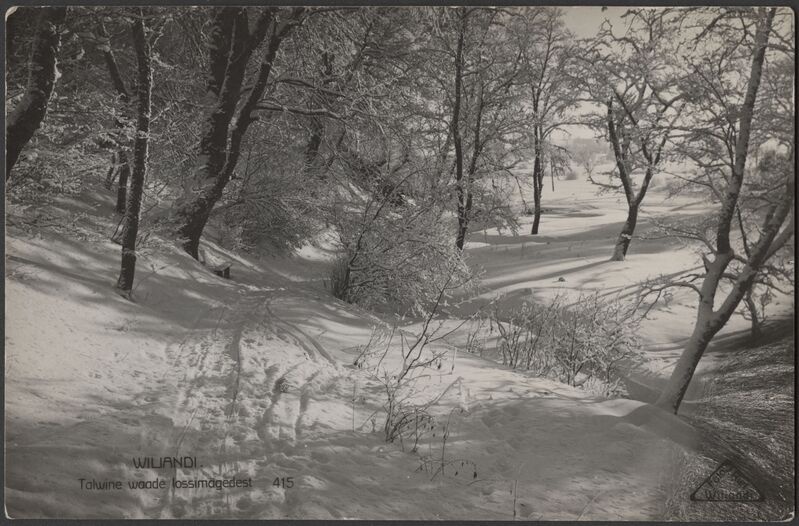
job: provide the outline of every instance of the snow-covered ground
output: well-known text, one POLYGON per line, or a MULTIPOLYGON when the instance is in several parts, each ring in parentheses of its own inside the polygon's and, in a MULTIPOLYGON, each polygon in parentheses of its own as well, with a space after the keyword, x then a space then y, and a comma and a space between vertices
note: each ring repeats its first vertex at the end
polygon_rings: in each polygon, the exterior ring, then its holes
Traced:
MULTIPOLYGON (((506 368, 442 343, 432 350, 442 353, 443 365, 418 380, 417 396, 439 400, 430 410, 434 418, 413 452, 410 444, 385 444, 382 433, 384 395, 379 381, 353 363, 375 327, 385 325, 378 317, 329 297, 322 285, 324 262, 319 250, 305 249, 292 258, 251 259, 206 243, 206 250, 234 261, 230 281, 218 277, 168 243, 152 239, 139 256, 133 304, 114 293, 120 248, 105 239, 116 224, 110 197, 98 186, 37 211, 10 209, 6 246, 6 504, 11 517, 175 517, 421 519, 658 519, 663 502, 663 476, 676 448, 693 446, 697 439, 691 427, 636 400, 597 400, 587 392, 506 368), (196 467, 170 469, 136 468, 133 457, 196 457, 196 467), (247 488, 173 488, 172 480, 235 480, 247 482, 247 488), (166 487, 130 490, 129 483, 158 481, 166 481, 166 487), (122 489, 87 489, 87 481, 122 483, 122 489)), ((634 240, 627 262, 607 261, 626 210, 615 196, 598 196, 586 181, 563 181, 544 197, 547 210, 539 236, 501 234, 491 230, 472 233, 467 249, 471 265, 482 270, 481 295, 470 306, 501 296, 505 305, 566 290, 611 292, 630 289, 645 278, 692 268, 699 261, 691 249, 663 240, 634 240)), ((642 381, 658 382, 665 375, 692 327, 692 297, 680 295, 643 325, 643 333, 652 359, 642 381)), ((645 232, 647 216, 703 213, 704 202, 667 200, 654 190, 638 227, 645 232)), ((402 362, 393 350, 387 354, 382 370, 396 370, 402 362)), ((745 320, 733 320, 726 334, 747 329, 745 320)))

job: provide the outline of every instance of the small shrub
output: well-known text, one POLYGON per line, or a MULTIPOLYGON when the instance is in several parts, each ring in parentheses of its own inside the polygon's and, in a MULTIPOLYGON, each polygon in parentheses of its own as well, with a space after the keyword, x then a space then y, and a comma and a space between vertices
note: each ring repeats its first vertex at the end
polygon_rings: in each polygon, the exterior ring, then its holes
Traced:
POLYGON ((371 378, 381 384, 381 391, 385 393, 384 409, 385 419, 383 426, 384 440, 390 443, 399 440, 403 445, 406 440, 412 439, 414 450, 420 439, 428 430, 432 430, 433 420, 428 411, 441 396, 434 396, 425 401, 419 399, 420 389, 417 385, 418 380, 437 365, 448 352, 443 349, 430 350, 428 346, 435 332, 426 325, 418 337, 409 338, 396 327, 390 329, 374 328, 368 342, 362 347, 353 365, 368 372, 371 378), (401 355, 402 361, 398 368, 391 365, 392 359, 386 360, 389 353, 401 355))
POLYGON ((450 275, 444 283, 438 286, 436 300, 427 310, 418 334, 409 334, 395 326, 388 330, 384 328, 375 328, 366 344, 362 347, 353 364, 358 368, 364 370, 378 383, 385 394, 384 410, 386 415, 383 429, 386 442, 393 442, 398 439, 402 444, 409 435, 413 437, 415 450, 424 428, 424 424, 433 425, 429 411, 460 379, 454 381, 440 392, 432 396, 421 396, 423 388, 418 383, 422 378, 429 377, 433 371, 440 370, 444 359, 451 349, 432 345, 443 339, 451 332, 444 330, 444 321, 433 321, 449 289, 454 276, 450 275))
POLYGON ((397 206, 378 200, 371 200, 362 205, 364 209, 349 209, 342 207, 332 221, 340 241, 340 253, 330 272, 330 291, 338 298, 370 308, 386 307, 405 313, 421 314, 435 301, 443 283, 447 283, 448 292, 471 281, 470 271, 459 250, 455 247, 453 233, 447 226, 442 208, 430 204, 397 206))
POLYGON ((641 359, 640 344, 637 333, 641 318, 637 313, 638 303, 625 301, 618 297, 607 299, 594 294, 579 296, 572 304, 566 304, 563 298, 557 297, 544 304, 526 302, 512 314, 504 318, 495 310, 491 315, 492 331, 495 326, 499 335, 498 348, 503 364, 511 367, 529 370, 540 376, 550 377, 573 386, 583 387, 607 396, 616 396, 624 393, 620 385, 622 368, 636 363, 641 359))
POLYGON ((476 354, 481 357, 482 357, 487 345, 488 334, 486 330, 487 320, 485 317, 476 317, 473 320, 467 334, 467 338, 465 346, 465 351, 470 354, 476 354))
MULTIPOLYGON (((430 430, 438 430, 441 443, 440 451, 433 452, 432 443, 429 454, 420 457, 420 465, 417 471, 424 471, 429 474, 432 473, 431 480, 440 474, 443 476, 447 475, 446 468, 450 468, 449 474, 454 477, 458 477, 462 479, 471 481, 477 479, 478 473, 477 465, 474 461, 464 458, 447 458, 447 444, 452 428, 452 416, 458 408, 455 408, 450 411, 446 421, 439 425, 431 421, 430 426, 430 430)), ((435 432, 431 436, 436 437, 435 432)))

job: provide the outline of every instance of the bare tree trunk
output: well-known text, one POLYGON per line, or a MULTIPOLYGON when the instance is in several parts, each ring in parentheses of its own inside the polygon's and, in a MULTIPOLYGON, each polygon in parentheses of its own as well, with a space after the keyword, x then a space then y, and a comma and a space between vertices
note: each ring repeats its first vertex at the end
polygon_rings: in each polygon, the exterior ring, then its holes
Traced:
POLYGON ((638 205, 634 204, 630 204, 628 207, 628 215, 616 243, 611 261, 624 261, 636 227, 638 212, 638 205))
POLYGON ((795 194, 795 178, 793 173, 788 174, 785 180, 785 191, 767 213, 760 229, 760 238, 748 254, 744 267, 735 278, 731 290, 718 309, 714 311, 715 299, 719 284, 728 272, 728 266, 735 256, 729 240, 731 225, 744 178, 753 114, 765 58, 765 53, 776 9, 770 7, 758 27, 755 37, 755 46, 746 93, 739 115, 739 132, 735 144, 735 161, 722 204, 716 229, 716 248, 713 261, 705 258, 706 273, 701 286, 698 290, 700 297, 696 322, 688 345, 678 361, 666 387, 656 403, 660 407, 677 412, 697 366, 708 344, 715 335, 727 322, 752 286, 762 265, 794 235, 793 213, 795 194), (782 228, 787 218, 787 226, 782 228))
POLYGON ((182 217, 183 221, 177 232, 182 248, 195 259, 199 259, 199 243, 204 229, 214 205, 221 197, 224 184, 213 184, 199 194, 193 201, 180 207, 178 211, 179 216, 182 217))
POLYGON ((456 140, 456 155, 458 210, 458 231, 456 239, 456 246, 459 250, 463 250, 472 214, 474 192, 472 186, 477 172, 478 160, 482 151, 483 143, 481 139, 482 125, 482 119, 485 106, 483 91, 484 87, 481 83, 478 88, 475 121, 472 129, 473 136, 471 157, 464 176, 462 139, 458 122, 461 104, 461 94, 463 75, 463 52, 468 13, 462 11, 462 16, 456 55, 456 77, 455 81, 456 95, 456 103, 454 108, 453 129, 453 136, 456 140))
POLYGON ((536 175, 534 175, 534 218, 531 230, 531 235, 536 235, 539 233, 539 229, 542 211, 541 203, 543 180, 536 175))
POLYGON ((544 177, 541 160, 540 128, 537 124, 534 133, 534 165, 533 172, 534 194, 534 219, 531 231, 532 236, 539 234, 539 228, 542 211, 541 206, 541 202, 544 177))
POLYGON ((645 195, 648 183, 654 173, 651 169, 647 171, 644 183, 636 196, 627 165, 627 148, 619 138, 613 112, 613 97, 608 100, 607 126, 610 142, 613 148, 617 168, 628 205, 628 216, 617 239, 611 261, 624 261, 636 226, 639 206, 645 195))
POLYGON ((464 178, 463 147, 460 126, 461 96, 462 82, 463 54, 466 20, 466 15, 461 11, 461 17, 455 56, 454 98, 452 119, 450 127, 455 151, 455 173, 457 189, 457 207, 458 229, 456 237, 456 246, 459 250, 463 250, 468 224, 468 218, 466 210, 466 194, 469 189, 464 188, 464 178))
POLYGON ((48 103, 56 81, 57 60, 60 44, 59 28, 65 18, 67 6, 37 8, 40 12, 28 66, 28 78, 25 94, 8 117, 6 128, 6 180, 10 179, 12 171, 22 150, 39 127, 46 114, 48 103))
POLYGON ((668 388, 661 394, 655 404, 676 414, 686 392, 697 366, 709 343, 717 331, 710 326, 707 320, 697 320, 697 324, 676 365, 669 380, 668 388))
POLYGON ((466 202, 461 211, 459 205, 458 229, 456 241, 456 246, 459 250, 463 250, 468 231, 469 219, 472 207, 473 197, 470 190, 467 189, 466 202))
POLYGON ((135 274, 136 254, 136 242, 138 231, 144 182, 146 178, 151 104, 151 91, 152 77, 150 59, 150 51, 145 32, 142 13, 135 19, 132 26, 132 32, 137 65, 137 81, 136 85, 137 111, 136 137, 134 144, 133 170, 131 175, 130 194, 127 198, 122 236, 122 253, 120 274, 116 285, 117 289, 129 297, 131 292, 135 274))

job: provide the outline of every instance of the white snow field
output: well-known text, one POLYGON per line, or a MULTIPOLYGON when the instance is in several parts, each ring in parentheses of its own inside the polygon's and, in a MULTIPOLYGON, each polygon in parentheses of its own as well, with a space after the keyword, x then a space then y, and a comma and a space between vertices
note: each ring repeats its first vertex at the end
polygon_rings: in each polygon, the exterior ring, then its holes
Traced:
MULTIPOLYGON (((385 443, 382 433, 384 395, 378 382, 353 363, 372 330, 385 322, 324 292, 325 252, 307 247, 291 258, 255 258, 226 252, 209 242, 204 249, 234 262, 230 281, 218 277, 167 242, 152 238, 139 255, 133 303, 114 293, 120 248, 106 239, 116 224, 111 196, 100 185, 37 210, 9 207, 6 243, 6 514, 12 517, 110 518, 479 519, 531 519, 655 520, 661 517, 665 473, 677 448, 692 448, 698 439, 690 426, 635 399, 602 400, 585 391, 509 369, 457 349, 458 333, 436 349, 447 354, 441 366, 418 380, 418 399, 441 399, 431 409, 434 427, 425 430, 415 452, 409 443, 385 443), (152 469, 135 467, 134 457, 194 457, 197 467, 152 469), (234 477, 247 487, 173 487, 173 481, 222 480, 235 485, 234 477), (140 480, 148 489, 130 489, 140 480)), ((642 279, 692 268, 699 258, 674 241, 634 239, 627 262, 607 261, 626 210, 616 196, 598 196, 586 181, 559 181, 555 193, 545 192, 541 235, 529 236, 526 222, 519 237, 493 230, 473 232, 467 250, 472 266, 483 270, 480 297, 462 307, 464 311, 500 295, 507 309, 521 301, 565 291, 631 291, 642 279)), ((642 328, 651 360, 637 380, 657 389, 693 326, 693 298, 677 294, 669 305, 656 311, 642 328)), ((663 191, 655 187, 648 198, 638 232, 647 231, 647 217, 700 214, 706 211, 698 199, 665 200, 663 191)), ((746 321, 733 318, 725 334, 748 329, 746 321)), ((392 348, 383 367, 399 367, 400 359, 392 348)), ((712 352, 702 366, 713 365, 712 352)))

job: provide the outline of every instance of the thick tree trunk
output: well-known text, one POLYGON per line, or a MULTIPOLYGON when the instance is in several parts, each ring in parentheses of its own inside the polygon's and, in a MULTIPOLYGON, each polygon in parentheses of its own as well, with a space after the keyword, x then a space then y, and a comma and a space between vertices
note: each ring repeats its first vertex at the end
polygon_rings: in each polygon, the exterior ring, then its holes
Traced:
POLYGON ((743 269, 739 271, 731 289, 718 308, 714 311, 715 299, 719 284, 728 271, 728 265, 734 259, 733 252, 717 253, 713 261, 705 260, 706 274, 699 291, 700 298, 697 317, 693 333, 674 370, 667 385, 656 404, 676 413, 691 380, 697 365, 710 341, 727 322, 750 291, 758 272, 765 261, 793 237, 794 230, 789 216, 793 208, 794 198, 794 185, 790 178, 787 182, 784 200, 774 205, 761 228, 761 238, 753 248, 743 269), (787 218, 788 226, 780 231, 787 218))
POLYGON ((234 117, 251 49, 247 44, 249 38, 246 12, 240 7, 223 7, 216 10, 209 44, 210 64, 209 74, 206 82, 207 90, 208 110, 200 139, 193 183, 189 186, 176 204, 177 208, 175 215, 179 225, 176 234, 183 249, 194 258, 198 259, 199 241, 212 209, 222 193, 215 190, 220 185, 223 189, 227 181, 222 181, 230 124, 234 117))
POLYGON ((46 114, 49 99, 56 81, 57 67, 57 59, 60 43, 59 27, 65 19, 66 6, 39 8, 40 12, 28 66, 28 80, 24 96, 8 117, 6 128, 6 179, 10 179, 14 167, 22 150, 39 127, 46 114))
POLYGON ((196 198, 190 202, 183 205, 178 212, 183 221, 177 231, 177 235, 184 250, 195 259, 199 259, 199 245, 202 234, 215 204, 221 197, 224 186, 223 181, 218 181, 214 184, 208 185, 203 191, 199 192, 196 198))
POLYGON ((638 211, 638 205, 630 205, 628 209, 628 215, 616 243, 611 261, 624 261, 636 227, 638 211))
POLYGON ((152 78, 149 45, 144 31, 143 13, 133 21, 132 31, 137 65, 137 83, 136 87, 137 111, 136 138, 134 142, 133 167, 130 183, 130 194, 127 198, 122 236, 122 248, 121 269, 116 287, 126 295, 130 295, 135 275, 136 253, 136 242, 138 231, 144 182, 146 176, 148 149, 151 102, 150 104, 152 78))

